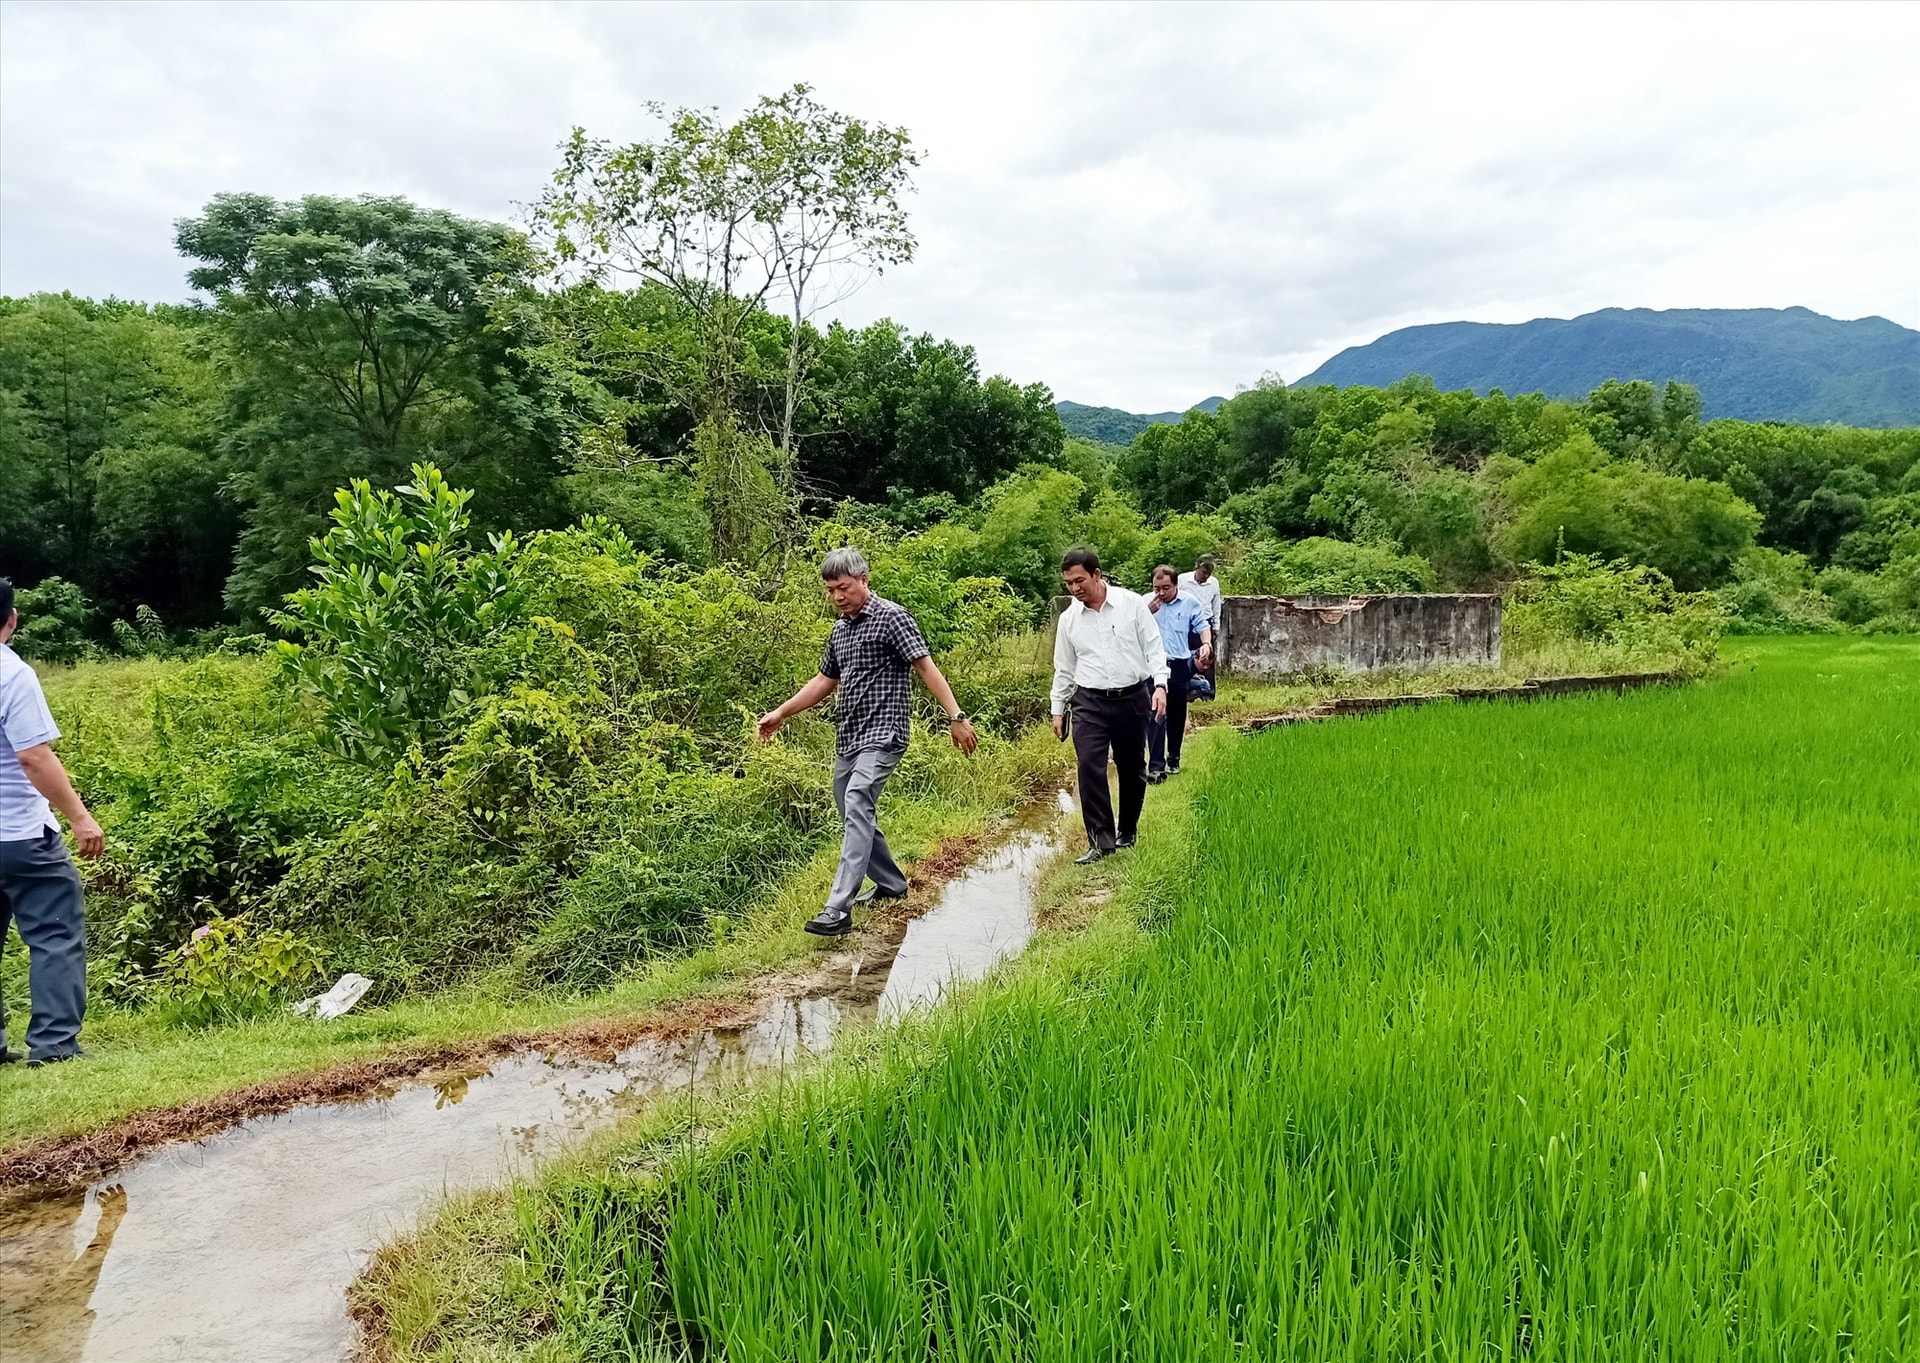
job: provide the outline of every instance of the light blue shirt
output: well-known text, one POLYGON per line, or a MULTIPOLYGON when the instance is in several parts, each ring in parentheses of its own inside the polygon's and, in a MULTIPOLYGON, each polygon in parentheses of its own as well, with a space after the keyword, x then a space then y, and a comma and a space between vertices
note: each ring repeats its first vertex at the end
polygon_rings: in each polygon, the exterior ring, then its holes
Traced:
POLYGON ((51 742, 60 736, 35 672, 7 646, 0 643, 0 841, 36 841, 47 829, 59 830, 48 801, 35 789, 18 761, 17 752, 51 742))
POLYGON ((1192 597, 1182 593, 1171 602, 1161 602, 1154 618, 1160 629, 1166 655, 1170 659, 1184 659, 1192 656, 1189 640, 1190 634, 1212 629, 1207 609, 1192 597))

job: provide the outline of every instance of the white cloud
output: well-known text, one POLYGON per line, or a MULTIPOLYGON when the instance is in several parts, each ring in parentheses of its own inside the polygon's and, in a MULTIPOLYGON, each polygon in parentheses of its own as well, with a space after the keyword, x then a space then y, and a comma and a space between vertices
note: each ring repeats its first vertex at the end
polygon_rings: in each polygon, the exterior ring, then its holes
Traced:
POLYGON ((841 305, 851 322, 882 315, 976 344, 986 366, 1078 399, 1156 411, 1250 383, 1267 370, 1296 378, 1335 350, 1401 325, 1464 318, 1505 322, 1611 306, 1807 306, 1844 318, 1875 313, 1920 326, 1920 11, 1910 6, 1015 6, 53 5, 0 5, 0 288, 178 299, 186 291, 170 225, 220 191, 401 193, 464 213, 509 219, 538 194, 570 125, 620 139, 647 133, 646 100, 734 108, 802 79, 838 108, 908 126, 927 156, 914 205, 921 257, 841 305))

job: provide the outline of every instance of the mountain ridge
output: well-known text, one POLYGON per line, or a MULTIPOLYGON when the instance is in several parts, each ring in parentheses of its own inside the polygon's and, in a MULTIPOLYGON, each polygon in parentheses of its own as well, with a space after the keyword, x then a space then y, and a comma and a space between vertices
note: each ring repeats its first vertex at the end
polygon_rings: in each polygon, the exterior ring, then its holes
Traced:
MULTIPOLYGON (((1455 321, 1400 328, 1362 346, 1346 348, 1288 387, 1387 385, 1413 374, 1429 376, 1443 390, 1542 392, 1551 397, 1580 399, 1609 379, 1687 382, 1699 388, 1706 417, 1876 427, 1920 426, 1920 333, 1878 316, 1841 321, 1800 306, 1782 309, 1602 309, 1570 318, 1540 318, 1516 324, 1455 321)), ((1069 434, 1124 445, 1151 423, 1179 421, 1184 412, 1137 413, 1061 400, 1055 405, 1069 434)), ((1224 400, 1214 396, 1195 406, 1211 412, 1224 400)))
POLYGON ((1784 309, 1602 309, 1569 319, 1541 318, 1518 324, 1451 322, 1401 328, 1363 346, 1347 347, 1290 387, 1384 385, 1413 374, 1426 374, 1442 389, 1546 393, 1553 397, 1579 398, 1609 379, 1687 382, 1699 388, 1707 417, 1880 427, 1920 425, 1920 333, 1878 316, 1843 321, 1797 306, 1784 309))
POLYGON ((1134 436, 1151 424, 1177 424, 1188 410, 1196 409, 1209 413, 1216 411, 1227 399, 1222 396, 1213 396, 1202 400, 1187 409, 1149 414, 1132 413, 1117 408, 1078 403, 1068 400, 1056 401, 1055 407, 1069 436, 1117 444, 1130 444, 1134 436))

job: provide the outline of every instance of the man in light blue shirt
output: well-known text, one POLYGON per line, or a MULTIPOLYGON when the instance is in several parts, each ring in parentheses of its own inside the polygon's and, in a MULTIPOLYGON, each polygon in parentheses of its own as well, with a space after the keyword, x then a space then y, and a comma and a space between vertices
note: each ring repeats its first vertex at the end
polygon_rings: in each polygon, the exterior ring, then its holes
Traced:
MULTIPOLYGON (((18 624, 12 584, 0 577, 0 940, 12 921, 28 949, 32 1014, 26 1041, 30 1068, 80 1056, 79 1035, 85 1009, 85 934, 81 883, 53 815, 56 808, 69 820, 81 856, 97 858, 105 845, 102 830, 81 800, 50 744, 60 736, 35 673, 6 645, 18 624)), ((0 1063, 23 1058, 7 1046, 4 1011, 0 1009, 0 1063)))
POLYGON ((1148 782, 1156 784, 1179 772, 1190 685, 1196 666, 1204 669, 1210 660, 1213 632, 1207 608, 1192 596, 1180 591, 1175 570, 1167 564, 1154 569, 1152 594, 1147 602, 1161 633, 1169 669, 1168 702, 1164 714, 1151 721, 1148 731, 1148 782), (1190 638, 1196 634, 1201 640, 1197 656, 1192 652, 1190 638))

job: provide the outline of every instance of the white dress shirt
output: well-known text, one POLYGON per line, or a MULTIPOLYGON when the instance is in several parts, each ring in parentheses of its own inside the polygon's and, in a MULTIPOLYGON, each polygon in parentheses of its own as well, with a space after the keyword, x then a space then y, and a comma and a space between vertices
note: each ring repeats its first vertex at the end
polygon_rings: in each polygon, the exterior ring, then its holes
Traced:
POLYGON ((1180 573, 1176 582, 1180 593, 1193 597, 1207 612, 1211 629, 1217 634, 1221 625, 1222 593, 1217 572, 1212 574, 1205 583, 1198 581, 1194 572, 1180 573))
POLYGON ((1053 715, 1063 714, 1068 700, 1077 685, 1106 690, 1125 688, 1150 678, 1157 688, 1167 685, 1169 670, 1160 630, 1143 596, 1109 582, 1105 599, 1098 611, 1089 610, 1077 600, 1069 604, 1057 623, 1051 708, 1053 715))

